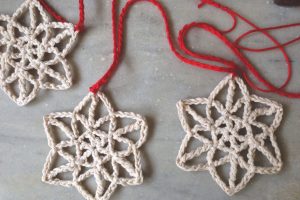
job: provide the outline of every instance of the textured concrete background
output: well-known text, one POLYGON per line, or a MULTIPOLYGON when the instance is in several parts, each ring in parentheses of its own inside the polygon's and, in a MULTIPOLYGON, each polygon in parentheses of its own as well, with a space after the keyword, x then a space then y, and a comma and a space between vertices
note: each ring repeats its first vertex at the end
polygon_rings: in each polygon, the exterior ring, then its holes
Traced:
MULTIPOLYGON (((255 91, 258 95, 271 98, 283 104, 285 111, 283 123, 277 132, 279 145, 283 154, 284 168, 278 175, 258 175, 253 178, 246 188, 233 197, 228 197, 211 178, 208 172, 186 173, 175 166, 175 159, 184 134, 177 117, 176 102, 182 98, 207 96, 216 85, 225 75, 197 69, 186 65, 177 60, 170 51, 167 42, 162 21, 157 11, 152 6, 145 4, 139 4, 134 7, 128 19, 126 38, 126 47, 122 63, 118 71, 106 89, 108 96, 113 100, 115 107, 121 110, 139 113, 147 117, 150 127, 149 138, 143 149, 145 182, 139 186, 121 188, 112 196, 111 200, 136 200, 140 199, 149 200, 159 199, 172 200, 193 200, 197 199, 218 200, 222 199, 245 200, 259 199, 266 200, 300 200, 300 139, 299 135, 300 123, 300 101, 281 97, 273 94, 265 94, 255 91)), ((74 69, 75 83, 73 87, 66 91, 42 91, 36 100, 25 107, 19 108, 2 92, 0 96, 0 200, 49 200, 82 199, 81 195, 74 188, 68 189, 63 187, 46 185, 40 181, 42 168, 49 150, 42 123, 42 116, 55 111, 71 111, 83 97, 87 94, 89 86, 102 75, 111 62, 112 56, 110 5, 111 0, 86 0, 86 32, 81 35, 76 47, 69 57, 74 69)), ((223 2, 248 17, 262 26, 266 26, 291 22, 300 22, 300 8, 281 8, 274 5, 271 0, 224 0, 223 2)), ((184 24, 196 20, 210 22, 224 28, 229 26, 231 21, 228 16, 215 10, 206 8, 200 11, 196 7, 198 0, 161 0, 169 12, 173 21, 174 32, 179 30, 184 24)), ((260 55, 251 54, 253 62, 259 63, 260 70, 266 74, 270 80, 280 83, 284 80, 285 69, 283 59, 277 52, 260 55)), ((189 35, 189 40, 192 48, 235 59, 225 48, 200 31, 196 30, 189 35)), ((49 0, 50 4, 74 23, 77 18, 77 6, 74 0, 61 1, 49 0)), ((300 57, 299 59, 299 44, 291 46, 289 50, 294 66, 294 75, 290 90, 299 91, 300 57)), ((0 13, 11 14, 21 4, 23 0, 0 0, 0 13)), ((296 28, 288 31, 274 33, 283 40, 298 35, 300 30, 296 28)), ((247 42, 253 45, 266 44, 262 37, 247 42)))

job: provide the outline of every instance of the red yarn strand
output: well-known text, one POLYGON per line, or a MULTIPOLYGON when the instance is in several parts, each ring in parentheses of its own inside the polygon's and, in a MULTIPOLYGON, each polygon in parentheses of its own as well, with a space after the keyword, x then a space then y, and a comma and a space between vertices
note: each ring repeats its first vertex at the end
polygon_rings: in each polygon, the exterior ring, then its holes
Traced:
MULTIPOLYGON (((264 35, 272 41, 279 49, 284 57, 285 60, 287 64, 287 77, 285 81, 280 87, 276 87, 265 79, 256 69, 246 57, 239 53, 235 53, 235 54, 242 62, 258 81, 268 88, 269 89, 263 89, 257 86, 251 81, 246 72, 242 73, 245 79, 249 84, 253 88, 260 91, 265 92, 273 92, 278 93, 275 91, 281 90, 287 86, 291 79, 292 68, 292 64, 290 60, 288 55, 282 45, 266 31, 261 31, 264 35)), ((260 28, 250 21, 236 12, 212 0, 204 0, 205 3, 214 7, 222 10, 226 12, 230 15, 240 19, 245 22, 254 29, 259 30, 260 28)), ((242 49, 238 49, 238 47, 236 47, 237 51, 244 50, 242 49)))
POLYGON ((165 26, 167 39, 171 50, 175 55, 179 59, 183 62, 199 68, 220 72, 230 73, 236 75, 241 75, 248 83, 253 88, 265 92, 271 92, 291 98, 300 98, 300 93, 294 93, 285 91, 284 89, 291 80, 292 69, 292 65, 288 55, 284 48, 286 46, 300 40, 297 38, 282 44, 269 34, 268 31, 296 26, 299 24, 292 24, 274 27, 265 28, 261 28, 257 26, 249 20, 229 8, 222 5, 212 0, 204 0, 197 6, 200 8, 205 5, 210 5, 229 14, 233 20, 232 26, 227 30, 220 30, 209 24, 205 23, 193 22, 184 26, 179 32, 178 38, 179 50, 187 55, 197 59, 202 59, 219 63, 221 66, 208 64, 197 61, 187 57, 177 50, 172 39, 171 30, 169 24, 169 20, 165 10, 161 4, 155 0, 129 0, 122 9, 120 14, 117 19, 116 8, 117 0, 112 0, 112 20, 113 32, 114 54, 113 62, 106 72, 94 85, 89 88, 91 92, 96 93, 103 85, 107 84, 109 80, 115 72, 120 61, 120 57, 123 43, 123 31, 124 21, 131 6, 138 2, 148 2, 154 5, 159 11, 162 17, 165 26), (241 51, 244 50, 260 52, 259 51, 275 50, 278 49, 284 57, 287 65, 287 77, 284 83, 278 88, 264 78, 256 69, 241 51), (184 39, 189 31, 194 28, 200 28, 210 33, 223 42, 243 64, 247 70, 243 69, 233 62, 229 60, 215 56, 196 52, 188 49, 184 39), (274 45, 268 48, 256 49, 247 48, 239 45, 238 44, 241 39, 254 32, 259 32, 265 35, 274 45), (236 29, 238 19, 243 21, 253 28, 253 29, 241 35, 238 39, 233 42, 226 38, 226 34, 236 29), (264 89, 259 87, 249 78, 247 73, 249 72, 262 84, 267 88, 264 89))
POLYGON ((241 40, 250 35, 258 32, 267 31, 271 31, 276 30, 293 27, 300 26, 300 23, 296 23, 294 24, 290 24, 286 25, 276 26, 266 28, 256 29, 250 30, 241 35, 234 41, 235 45, 236 46, 240 49, 253 52, 260 52, 274 50, 280 47, 284 47, 294 43, 300 40, 300 36, 296 37, 293 39, 281 44, 280 46, 275 45, 273 46, 262 48, 252 48, 243 46, 239 44, 241 40))

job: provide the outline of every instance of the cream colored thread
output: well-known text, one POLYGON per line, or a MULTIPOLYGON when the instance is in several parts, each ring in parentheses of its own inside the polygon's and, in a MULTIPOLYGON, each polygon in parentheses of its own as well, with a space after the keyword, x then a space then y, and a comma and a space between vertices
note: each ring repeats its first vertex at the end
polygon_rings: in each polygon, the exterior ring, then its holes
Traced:
POLYGON ((243 81, 239 78, 230 75, 220 82, 212 92, 208 98, 200 98, 184 100, 177 103, 178 113, 183 129, 187 133, 180 148, 176 161, 177 166, 186 171, 197 171, 208 170, 215 181, 228 195, 233 195, 245 187, 250 180, 256 173, 263 174, 273 174, 279 172, 282 166, 281 154, 277 144, 274 133, 282 121, 283 110, 281 105, 273 101, 253 95, 250 95, 243 81), (255 166, 255 157, 256 151, 260 151, 268 160, 272 166, 271 167, 255 166), (227 185, 221 177, 216 168, 227 163, 231 165, 227 185), (270 126, 256 120, 261 116, 270 116, 274 114, 274 119, 270 126), (228 87, 225 106, 216 97, 227 85, 228 87), (189 142, 194 139, 200 141, 202 145, 187 153, 189 142), (194 105, 205 105, 206 116, 202 116, 191 107, 194 105), (247 171, 239 183, 237 183, 237 179, 238 167, 247 171), (205 160, 195 164, 188 164, 192 159, 201 157, 204 156, 205 160), (265 146, 266 139, 270 140, 272 148, 274 149, 275 155, 265 146), (214 158, 217 150, 228 154, 218 159, 214 158), (234 97, 236 89, 240 89, 242 96, 235 101, 234 97), (216 109, 221 116, 215 120, 212 113, 212 108, 216 109), (259 128, 263 131, 256 135, 252 131, 251 125, 259 128), (196 121, 196 126, 191 126, 188 122, 187 115, 196 121), (240 118, 236 113, 241 107, 243 110, 243 114, 240 118), (253 108, 253 103, 259 103, 265 107, 253 108), (246 129, 245 135, 239 134, 239 130, 245 127, 246 129), (247 160, 242 155, 242 150, 247 150, 247 160), (211 139, 202 134, 204 131, 209 132, 211 139), (229 147, 224 144, 227 142, 231 142, 229 147), (223 124, 227 127, 219 127, 223 124), (238 139, 240 144, 236 143, 238 139))
POLYGON ((0 86, 3 90, 17 105, 21 106, 25 105, 35 98, 40 89, 44 89, 63 90, 69 88, 72 84, 72 76, 69 64, 65 57, 69 52, 77 37, 78 31, 74 31, 74 25, 70 23, 50 22, 50 20, 40 3, 36 0, 26 0, 11 17, 7 15, 0 15, 0 39, 0 86), (30 24, 28 28, 17 21, 25 15, 29 15, 30 19, 30 24), (69 40, 61 51, 56 45, 65 40, 69 40), (19 92, 14 92, 13 85, 17 83, 19 92), (57 70, 55 67, 59 67, 63 72, 57 70), (47 58, 47 53, 51 58, 47 58), (46 78, 51 76, 51 80, 46 78), (59 31, 56 35, 55 30, 59 31), (45 35, 39 38, 44 33, 45 35))
POLYGON ((60 185, 68 187, 73 185, 87 200, 108 200, 119 184, 123 186, 132 185, 137 185, 142 183, 143 179, 141 163, 141 157, 139 149, 145 141, 148 129, 147 125, 143 117, 137 114, 130 112, 115 111, 108 100, 103 93, 99 92, 96 95, 89 93, 72 112, 59 112, 50 114, 44 118, 44 125, 48 140, 48 143, 51 149, 44 166, 42 180, 47 183, 56 185, 60 185), (91 176, 94 176, 97 184, 97 188, 95 196, 94 196, 84 188, 82 182, 91 176), (63 141, 56 141, 57 136, 53 130, 53 127, 58 128, 65 133, 68 139, 63 141), (101 115, 98 119, 94 118, 98 107, 101 104, 105 106, 108 114, 104 116, 101 115), (67 164, 53 168, 54 161, 56 156, 60 156, 67 160, 67 164), (123 118, 135 120, 134 123, 121 127, 117 127, 117 121, 123 118), (64 180, 56 176, 65 172, 72 172, 72 180, 64 180), (136 142, 126 137, 127 135, 135 131, 139 131, 139 138, 136 142), (129 147, 125 150, 119 150, 115 149, 116 143, 125 143, 129 147), (76 151, 76 156, 71 155, 63 149, 65 147, 75 147, 76 151), (121 177, 119 170, 120 167, 124 168, 128 173, 130 177, 121 177), (113 173, 109 173, 108 169, 103 165, 110 163, 113 168, 113 173), (85 131, 81 134, 77 123, 81 124, 85 127, 85 131), (105 123, 109 123, 109 130, 106 131, 101 128, 105 123), (102 181, 110 182, 109 188, 104 188, 102 181), (86 166, 89 170, 81 174, 81 169, 86 166), (133 163, 129 161, 127 157, 133 155, 134 159, 133 163), (83 109, 88 106, 88 113, 84 114, 83 109), (66 119, 71 119, 70 125, 65 124, 66 119), (90 164, 87 157, 92 156, 93 161, 90 164))

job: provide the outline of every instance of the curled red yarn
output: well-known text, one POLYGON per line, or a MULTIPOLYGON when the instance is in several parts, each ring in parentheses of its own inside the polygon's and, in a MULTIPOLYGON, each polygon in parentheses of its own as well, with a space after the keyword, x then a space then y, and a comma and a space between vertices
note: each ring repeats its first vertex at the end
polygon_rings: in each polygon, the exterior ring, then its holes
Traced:
MULTIPOLYGON (((248 51, 257 52, 267 51, 276 49, 281 47, 276 45, 264 48, 255 48, 245 47, 239 44, 242 39, 252 34, 257 32, 268 31, 276 30, 281 29, 293 27, 300 26, 300 23, 293 23, 295 24, 290 24, 278 26, 271 27, 258 29, 253 29, 246 32, 238 37, 234 42, 236 46, 240 49, 248 51)), ((286 42, 281 44, 282 47, 284 47, 296 42, 300 40, 300 36, 297 37, 286 42)))
MULTIPOLYGON (((84 0, 78 0, 79 8, 79 19, 77 23, 74 27, 76 28, 74 29, 80 32, 83 31, 84 27, 85 16, 84 7, 84 0)), ((45 0, 38 0, 41 4, 54 19, 60 22, 66 22, 66 20, 60 15, 52 8, 51 9, 50 5, 45 2, 45 0)))
POLYGON ((112 64, 106 72, 94 85, 89 88, 91 92, 96 93, 103 85, 107 84, 109 80, 115 72, 120 61, 120 55, 122 50, 123 40, 123 31, 124 21, 131 6, 138 2, 148 2, 154 5, 159 11, 163 18, 168 42, 171 50, 175 55, 179 59, 183 62, 196 67, 213 71, 229 73, 242 76, 248 83, 251 87, 259 91, 277 93, 277 94, 291 98, 300 98, 300 93, 296 93, 285 91, 285 88, 291 80, 292 69, 292 65, 288 55, 284 48, 286 46, 300 40, 300 37, 294 39, 282 44, 267 32, 268 31, 296 26, 300 24, 293 24, 264 28, 259 27, 246 18, 234 11, 212 0, 202 0, 198 7, 200 8, 206 5, 210 5, 227 13, 233 20, 232 26, 226 30, 220 30, 209 24, 201 22, 194 22, 187 24, 179 31, 178 40, 179 50, 176 48, 172 38, 171 31, 167 14, 162 5, 157 0, 129 0, 124 7, 123 7, 119 16, 117 14, 116 8, 117 0, 112 0, 112 17, 114 52, 114 56, 112 64), (283 84, 279 87, 277 87, 271 83, 261 74, 257 70, 251 63, 241 50, 247 51, 258 52, 271 50, 278 49, 284 57, 287 67, 287 77, 283 84), (241 68, 237 64, 230 60, 215 56, 192 51, 187 46, 185 42, 185 38, 188 32, 195 28, 203 29, 213 35, 229 48, 234 55, 239 59, 245 68, 241 68), (239 45, 240 40, 247 36, 257 32, 259 32, 269 39, 274 45, 266 48, 257 49, 253 48, 249 48, 239 45), (233 43, 225 35, 235 30, 238 20, 241 20, 248 24, 253 29, 239 36, 233 43), (248 73, 251 73, 253 77, 255 77, 259 83, 263 85, 266 88, 261 88, 250 79, 248 73), (194 59, 203 59, 209 61, 213 61, 221 65, 217 65, 207 64, 194 59), (193 59, 186 57, 187 55, 193 58, 193 59))

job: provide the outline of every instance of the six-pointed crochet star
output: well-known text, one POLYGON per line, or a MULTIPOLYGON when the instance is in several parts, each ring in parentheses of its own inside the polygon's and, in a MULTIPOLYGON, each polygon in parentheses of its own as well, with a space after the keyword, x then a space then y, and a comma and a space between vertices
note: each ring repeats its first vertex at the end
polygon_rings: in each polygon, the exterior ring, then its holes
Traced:
POLYGON ((77 31, 74 30, 74 26, 70 23, 52 22, 44 10, 41 4, 36 0, 26 0, 17 10, 12 16, 4 15, 0 15, 0 86, 5 93, 16 103, 20 106, 25 105, 35 98, 40 89, 48 89, 61 90, 69 88, 72 83, 71 71, 70 66, 65 57, 69 52, 77 37, 77 31))
POLYGON ((67 112, 53 113, 45 117, 45 128, 51 149, 44 167, 42 180, 47 183, 65 186, 74 186, 86 199, 93 200, 105 200, 109 198, 115 190, 118 185, 138 185, 143 181, 141 161, 141 157, 139 149, 145 141, 148 128, 146 122, 140 115, 128 112, 115 111, 103 93, 99 92, 95 95, 91 93, 86 96, 72 112, 67 112), (89 179, 93 179, 97 189, 92 193, 84 182, 89 179), (57 164, 57 156, 65 161, 61 164, 57 164), (65 175, 71 173, 70 177, 65 175), (123 122, 124 118, 127 122, 123 122))
POLYGON ((217 183, 228 195, 232 195, 243 189, 255 174, 272 174, 278 172, 281 168, 282 164, 280 151, 276 142, 275 131, 280 124, 282 118, 283 110, 281 105, 273 101, 253 95, 250 95, 244 82, 239 78, 230 75, 220 82, 218 86, 213 91, 208 98, 201 98, 189 99, 181 101, 177 104, 179 117, 184 130, 186 134, 181 145, 176 162, 181 169, 188 171, 200 171, 205 170, 209 171, 212 177, 217 183), (261 117, 273 117, 273 120, 268 124, 262 122, 261 117), (224 175, 220 169, 226 165, 229 166, 228 176, 224 175), (264 157, 268 162, 258 163, 258 157, 264 157), (225 90, 226 98, 223 102, 221 97, 225 90), (190 147, 197 142, 198 146, 192 148, 190 147))

